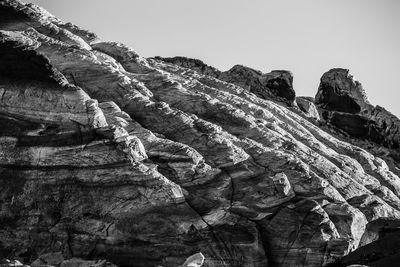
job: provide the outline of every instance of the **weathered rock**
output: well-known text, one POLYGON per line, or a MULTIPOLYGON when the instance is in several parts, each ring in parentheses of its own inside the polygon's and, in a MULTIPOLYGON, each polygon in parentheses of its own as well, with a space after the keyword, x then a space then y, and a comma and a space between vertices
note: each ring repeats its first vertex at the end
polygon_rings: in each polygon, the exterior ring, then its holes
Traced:
POLYGON ((331 69, 322 76, 320 85, 315 100, 316 105, 321 109, 322 117, 325 121, 331 124, 357 138, 368 139, 385 146, 396 149, 400 147, 400 120, 395 116, 380 106, 375 107, 369 103, 362 85, 358 81, 354 81, 348 70, 344 69, 331 69))
POLYGON ((203 254, 202 253, 198 253, 189 257, 184 263, 181 267, 201 267, 203 264, 205 259, 203 254))
POLYGON ((369 104, 364 90, 359 82, 353 80, 353 76, 349 75, 349 70, 336 68, 338 69, 332 69, 324 74, 321 78, 321 82, 315 98, 315 103, 319 106, 325 109, 349 113, 358 113, 365 109, 369 104))
POLYGON ((156 56, 155 59, 165 61, 163 62, 171 63, 175 65, 190 69, 203 74, 209 76, 217 78, 221 75, 222 72, 215 68, 206 64, 202 61, 198 59, 194 59, 185 57, 176 57, 168 58, 156 56))
POLYGON ((236 84, 244 88, 249 88, 249 91, 253 93, 262 98, 269 99, 274 99, 274 97, 278 97, 281 100, 283 100, 290 104, 292 104, 295 99, 295 92, 292 86, 293 82, 293 78, 292 74, 288 71, 278 70, 274 70, 269 73, 263 74, 262 72, 254 70, 250 68, 239 65, 236 65, 229 70, 221 74, 218 78, 225 81, 236 84))
POLYGON ((392 232, 376 241, 362 247, 358 249, 346 256, 342 258, 334 264, 329 265, 330 267, 343 266, 349 266, 357 265, 355 266, 363 265, 384 267, 397 266, 400 259, 400 250, 398 245, 400 241, 400 231, 396 230, 398 231, 392 232))
POLYGON ((340 204, 330 203, 330 204, 323 206, 323 208, 329 216, 329 217, 334 224, 337 230, 341 237, 345 237, 349 238, 350 242, 349 251, 346 252, 346 254, 358 248, 361 239, 365 231, 367 220, 364 214, 350 205, 346 203, 340 204))
POLYGON ((269 262, 273 265, 280 266, 297 266, 301 264, 303 266, 321 266, 326 264, 330 257, 335 256, 330 253, 332 253, 330 245, 340 237, 335 226, 321 206, 317 202, 307 200, 299 202, 294 205, 289 205, 278 211, 270 220, 266 219, 259 223, 265 236, 269 262))
POLYGON ((65 260, 58 266, 61 267, 115 267, 117 266, 105 260, 100 260, 90 261, 77 258, 71 258, 73 259, 65 260))
POLYGON ((93 44, 92 43, 92 48, 105 54, 109 55, 126 68, 131 72, 140 72, 145 71, 150 69, 145 59, 138 54, 132 49, 123 44, 114 42, 98 42, 93 44))
POLYGON ((23 264, 19 261, 17 260, 13 260, 4 259, 0 260, 0 267, 13 267, 17 266, 24 267, 30 267, 28 266, 23 264))
MULTIPOLYGON (((342 258, 348 253, 381 237, 387 228, 379 220, 391 220, 394 226, 400 219, 400 184, 398 159, 382 154, 382 158, 368 152, 365 145, 352 145, 328 133, 293 106, 295 95, 292 86, 292 75, 286 71, 275 71, 265 74, 239 65, 226 72, 221 72, 199 61, 184 58, 162 59, 145 59, 125 45, 111 42, 100 42, 95 35, 72 24, 64 23, 37 6, 9 0, 0 2, 0 13, 5 14, 0 25, 0 159, 0 257, 6 256, 30 264, 34 258, 46 265, 56 259, 58 266, 108 266, 106 260, 122 266, 202 266, 218 267, 223 266, 321 266, 342 258)), ((338 102, 330 101, 328 105, 319 107, 324 118, 336 118, 338 128, 342 114, 356 122, 344 125, 354 132, 364 133, 359 120, 374 121, 382 140, 395 140, 395 130, 384 135, 379 132, 385 122, 397 120, 377 107, 369 113, 355 111, 347 112, 327 109, 338 102)), ((358 84, 352 82, 346 75, 326 79, 350 89, 341 94, 368 111, 358 84)), ((311 101, 298 105, 311 113, 311 101)))
POLYGON ((400 230, 400 221, 398 220, 389 219, 385 218, 377 218, 379 219, 375 220, 368 224, 364 232, 360 241, 360 246, 363 246, 383 238, 388 235, 392 233, 400 230))
POLYGON ((80 37, 65 29, 60 27, 53 23, 55 19, 49 12, 32 4, 24 4, 18 1, 10 0, 2 0, 0 3, 0 27, 2 30, 17 31, 22 31, 31 27, 41 33, 66 43, 66 44, 76 46, 85 49, 90 49, 90 46, 80 37))
POLYGON ((306 97, 296 97, 296 102, 301 111, 303 111, 306 116, 310 118, 312 118, 316 120, 320 120, 320 117, 317 109, 313 101, 310 99, 306 97))
POLYGON ((105 260, 86 260, 78 258, 73 258, 65 260, 61 252, 57 252, 55 253, 47 253, 42 255, 37 259, 30 264, 30 266, 24 265, 18 261, 8 261, 6 260, 4 264, 0 263, 0 266, 5 267, 17 266, 36 267, 115 267, 117 266, 105 260))
POLYGON ((274 70, 269 73, 263 73, 245 66, 239 65, 235 65, 229 71, 222 72, 211 66, 207 65, 200 60, 181 57, 167 58, 155 57, 155 59, 170 63, 193 70, 199 73, 224 81, 235 84, 253 93, 262 98, 269 99, 273 99, 285 102, 292 106, 296 96, 293 87, 293 76, 289 71, 279 70, 274 70))

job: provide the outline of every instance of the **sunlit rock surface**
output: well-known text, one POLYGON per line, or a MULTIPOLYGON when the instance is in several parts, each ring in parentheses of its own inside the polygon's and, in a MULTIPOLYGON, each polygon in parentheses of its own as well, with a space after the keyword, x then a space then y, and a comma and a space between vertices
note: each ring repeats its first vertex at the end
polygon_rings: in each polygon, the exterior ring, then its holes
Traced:
POLYGON ((290 71, 280 70, 274 70, 268 73, 263 73, 260 71, 241 65, 236 65, 227 71, 222 72, 213 67, 207 65, 200 60, 182 57, 167 58, 155 57, 155 59, 159 60, 179 66, 191 69, 195 71, 218 79, 227 82, 237 85, 248 91, 253 93, 259 97, 265 99, 275 99, 286 103, 293 106, 296 95, 293 86, 293 76, 290 71))
POLYGON ((320 120, 320 118, 318 110, 314 103, 314 99, 309 97, 296 97, 296 102, 301 111, 308 117, 316 120, 320 120))
POLYGON ((296 98, 293 88, 293 75, 287 71, 264 73, 239 65, 222 72, 198 60, 182 58, 144 58, 126 45, 113 42, 103 42, 93 33, 72 24, 62 22, 41 8, 12 0, 1 0, 0 5, 0 180, 0 257, 30 265, 42 263, 53 266, 81 266, 80 262, 97 266, 171 266, 324 266, 338 261, 375 242, 380 242, 400 220, 400 173, 399 168, 397 118, 382 109, 369 104, 359 83, 353 82, 345 70, 333 70, 323 76, 315 103, 307 98, 296 98), (375 123, 376 134, 371 130, 360 136, 356 134, 361 124, 337 123, 347 117, 375 123))

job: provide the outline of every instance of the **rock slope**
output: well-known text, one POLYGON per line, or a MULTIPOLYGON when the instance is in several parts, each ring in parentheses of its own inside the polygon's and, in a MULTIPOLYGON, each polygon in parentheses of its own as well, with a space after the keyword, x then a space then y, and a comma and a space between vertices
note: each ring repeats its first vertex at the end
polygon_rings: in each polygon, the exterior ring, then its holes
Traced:
POLYGON ((352 83, 348 75, 324 74, 315 102, 307 98, 296 98, 292 85, 293 77, 288 71, 275 71, 266 74, 238 65, 224 73, 199 61, 183 58, 143 58, 130 48, 120 43, 102 42, 95 34, 70 23, 64 23, 40 7, 15 0, 0 0, 0 218, 0 257, 35 265, 46 255, 58 255, 63 258, 52 265, 57 266, 77 258, 89 260, 105 259, 119 266, 322 266, 337 262, 350 253, 381 240, 386 226, 380 220, 400 221, 400 160, 395 157, 398 141, 398 119, 376 107, 371 109, 357 83, 352 83), (374 125, 376 132, 368 131, 362 139, 336 116, 368 118, 368 130, 374 125))

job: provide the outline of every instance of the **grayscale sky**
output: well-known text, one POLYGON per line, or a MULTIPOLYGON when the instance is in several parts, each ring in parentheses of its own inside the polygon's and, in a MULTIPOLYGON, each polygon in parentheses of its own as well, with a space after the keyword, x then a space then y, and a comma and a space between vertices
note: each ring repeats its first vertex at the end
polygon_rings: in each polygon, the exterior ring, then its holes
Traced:
POLYGON ((25 0, 42 6, 62 20, 72 22, 97 33, 103 40, 125 42, 143 56, 185 56, 201 59, 206 63, 225 71, 236 64, 241 64, 266 72, 275 69, 290 69, 294 75, 294 84, 297 95, 315 96, 321 75, 326 71, 335 67, 348 68, 357 80, 361 82, 372 104, 383 106, 400 117, 400 0, 241 0, 140 0, 116 0, 112 1, 100 0, 25 0))

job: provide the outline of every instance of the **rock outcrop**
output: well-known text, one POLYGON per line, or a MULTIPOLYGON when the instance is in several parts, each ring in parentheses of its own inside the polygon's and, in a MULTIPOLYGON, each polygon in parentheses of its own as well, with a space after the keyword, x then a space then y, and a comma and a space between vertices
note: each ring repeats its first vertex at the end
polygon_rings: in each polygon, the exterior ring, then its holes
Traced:
MULTIPOLYGON (((298 101, 302 112, 296 106, 291 74, 286 71, 275 71, 265 74, 239 65, 226 72, 221 72, 197 60, 145 58, 123 44, 100 41, 96 35, 75 25, 63 22, 39 7, 14 0, 0 0, 0 184, 0 256, 29 265, 44 264, 59 266, 79 266, 83 264, 129 266, 202 266, 206 267, 321 266, 336 262, 383 238, 388 231, 387 220, 394 226, 400 221, 400 187, 399 158, 377 157, 372 148, 349 143, 323 130, 311 100, 304 98, 298 101)), ((369 106, 356 83, 351 83, 347 94, 341 77, 333 79, 335 86, 321 86, 315 102, 324 121, 336 129, 346 130, 330 118, 336 113, 342 116, 359 116, 380 125, 397 120, 378 108, 366 115, 369 106), (338 89, 353 105, 350 110, 336 107, 338 89), (325 87, 333 89, 324 95, 325 87)), ((395 148, 396 133, 395 128, 379 132, 391 149, 395 148)))
POLYGON ((315 121, 319 121, 320 119, 319 113, 317 108, 314 103, 315 100, 313 98, 307 97, 296 97, 296 102, 301 111, 308 117, 317 120, 315 121))
POLYGON ((366 266, 389 267, 398 265, 400 258, 400 247, 399 249, 400 235, 399 228, 395 229, 373 242, 361 247, 353 252, 347 255, 336 262, 329 265, 329 267, 352 266, 366 266))
POLYGON ((344 69, 332 69, 324 74, 321 78, 321 82, 317 94, 314 101, 321 110, 321 114, 324 120, 353 136, 359 138, 367 139, 390 148, 400 149, 400 120, 395 116, 380 106, 374 106, 370 104, 364 91, 361 84, 353 79, 348 70, 344 69))
POLYGON ((203 62, 197 59, 193 59, 182 57, 167 58, 155 57, 156 60, 159 60, 179 66, 191 69, 199 73, 216 78, 223 81, 237 85, 244 89, 253 93, 262 99, 277 100, 286 103, 291 106, 294 105, 296 95, 293 86, 293 77, 291 72, 283 70, 274 70, 268 73, 262 73, 261 71, 255 70, 245 66, 239 65, 235 65, 229 71, 222 72, 211 66, 207 65, 203 62))

